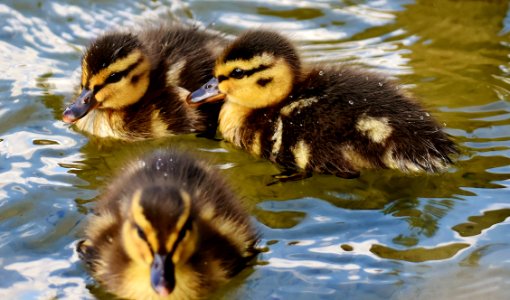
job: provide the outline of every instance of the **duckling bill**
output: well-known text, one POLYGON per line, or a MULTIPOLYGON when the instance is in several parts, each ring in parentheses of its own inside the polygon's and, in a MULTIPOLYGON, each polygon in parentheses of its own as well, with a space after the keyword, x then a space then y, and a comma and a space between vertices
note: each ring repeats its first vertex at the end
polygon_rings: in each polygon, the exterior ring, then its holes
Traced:
POLYGON ((450 156, 458 152, 454 143, 441 127, 420 104, 400 90, 396 84, 383 76, 343 65, 311 65, 303 66, 296 50, 290 41, 278 33, 264 30, 247 31, 233 41, 216 60, 213 79, 187 97, 192 106, 225 98, 225 103, 221 109, 219 117, 219 130, 224 138, 238 147, 282 165, 285 169, 308 173, 313 172, 332 174, 346 178, 358 177, 361 170, 390 168, 408 172, 435 172, 443 169, 452 163, 450 156))
POLYGON ((82 71, 79 96, 63 112, 63 122, 74 124, 80 130, 96 136, 128 140, 137 140, 189 133, 212 133, 216 131, 218 115, 221 104, 196 109, 187 105, 185 100, 189 92, 198 88, 207 81, 211 75, 215 59, 221 51, 225 43, 224 37, 198 28, 174 24, 148 28, 137 33, 123 32, 109 32, 99 37, 90 44, 82 58, 82 71))
POLYGON ((82 258, 88 265, 94 278, 110 292, 122 298, 135 299, 192 299, 201 298, 242 270, 257 253, 255 246, 259 236, 248 215, 241 207, 238 200, 218 174, 203 162, 175 151, 158 151, 130 164, 123 174, 115 179, 98 201, 95 215, 91 217, 85 229, 86 239, 78 243, 77 250, 82 258))

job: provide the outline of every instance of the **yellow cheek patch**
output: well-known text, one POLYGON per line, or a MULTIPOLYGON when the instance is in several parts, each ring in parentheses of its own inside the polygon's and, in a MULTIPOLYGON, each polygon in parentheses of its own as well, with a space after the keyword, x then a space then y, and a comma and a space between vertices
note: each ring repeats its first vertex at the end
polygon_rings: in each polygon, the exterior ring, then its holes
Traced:
MULTIPOLYGON (((138 189, 134 194, 131 203, 131 213, 133 218, 135 222, 143 231, 146 237, 148 242, 153 250, 153 251, 157 252, 159 249, 159 245, 157 237, 157 233, 151 224, 146 218, 143 212, 143 208, 140 202, 141 202, 142 190, 138 189)), ((137 234, 135 230, 134 234, 137 234)))
MULTIPOLYGON (((270 100, 266 101, 270 103, 275 103, 280 101, 286 98, 290 93, 293 87, 294 73, 291 68, 283 59, 279 59, 275 64, 273 68, 266 70, 272 72, 269 74, 274 80, 275 84, 269 84, 265 96, 270 100)), ((265 75, 264 73, 260 75, 265 75)))
POLYGON ((137 230, 128 221, 123 224, 122 231, 124 249, 128 255, 131 259, 139 264, 143 264, 150 265, 153 260, 152 253, 147 243, 138 237, 137 230))
POLYGON ((96 74, 90 79, 89 86, 90 89, 98 85, 102 85, 108 77, 110 75, 113 73, 123 71, 136 62, 142 57, 142 52, 139 50, 135 50, 130 54, 126 57, 120 59, 111 64, 96 74))
POLYGON ((230 79, 228 79, 224 81, 220 83, 219 83, 218 87, 219 91, 225 94, 228 94, 230 92, 232 84, 231 85, 230 79))
POLYGON ((181 198, 183 203, 183 207, 182 212, 177 221, 175 227, 175 231, 171 234, 169 236, 166 242, 165 247, 167 252, 171 252, 174 247, 174 245, 185 223, 188 219, 190 215, 191 209, 191 199, 188 193, 181 191, 181 198))
POLYGON ((113 93, 113 89, 114 90, 111 86, 104 86, 97 94, 96 92, 95 99, 99 102, 104 102, 104 100, 109 98, 113 93))
POLYGON ((124 78, 117 82, 106 85, 95 95, 97 101, 102 103, 102 108, 109 108, 118 109, 135 103, 143 97, 149 85, 149 74, 150 64, 146 58, 141 63, 124 78), (138 80, 134 82, 131 79, 137 75, 138 80))
POLYGON ((114 292, 115 294, 123 299, 155 299, 155 294, 152 287, 149 279, 151 275, 150 272, 150 268, 146 266, 142 266, 138 264, 129 263, 125 266, 121 276, 122 284, 120 284, 114 292))

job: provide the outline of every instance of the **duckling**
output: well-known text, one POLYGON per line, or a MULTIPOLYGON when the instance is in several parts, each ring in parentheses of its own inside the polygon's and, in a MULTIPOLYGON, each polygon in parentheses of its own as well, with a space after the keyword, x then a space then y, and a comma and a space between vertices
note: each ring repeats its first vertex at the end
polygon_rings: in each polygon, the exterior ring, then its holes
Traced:
POLYGON ((450 155, 457 153, 456 145, 440 128, 439 124, 414 100, 399 89, 397 85, 383 76, 343 65, 310 65, 304 68, 295 48, 289 40, 278 33, 264 30, 256 30, 243 33, 226 48, 216 61, 214 72, 215 77, 188 97, 188 102, 196 105, 225 98, 219 117, 219 130, 225 139, 238 147, 282 165, 291 174, 318 172, 346 178, 358 178, 361 170, 388 168, 409 172, 425 171, 434 172, 443 169, 452 163, 450 155))
POLYGON ((99 37, 90 44, 83 55, 81 65, 81 93, 74 102, 66 108, 63 114, 63 121, 70 124, 74 123, 78 129, 95 136, 129 140, 140 140, 178 134, 197 132, 201 133, 216 132, 217 122, 220 105, 214 105, 197 110, 188 106, 185 100, 189 92, 200 87, 212 74, 215 59, 223 47, 225 40, 222 36, 194 27, 175 24, 167 26, 151 27, 136 34, 127 32, 110 32, 99 37))
POLYGON ((254 247, 260 237, 249 216, 242 208, 238 200, 218 174, 203 162, 173 150, 160 150, 130 164, 119 178, 115 179, 98 201, 95 215, 90 218, 85 230, 86 239, 77 243, 77 252, 89 267, 93 276, 109 291, 122 298, 135 299, 199 299, 242 270, 259 251, 254 247))

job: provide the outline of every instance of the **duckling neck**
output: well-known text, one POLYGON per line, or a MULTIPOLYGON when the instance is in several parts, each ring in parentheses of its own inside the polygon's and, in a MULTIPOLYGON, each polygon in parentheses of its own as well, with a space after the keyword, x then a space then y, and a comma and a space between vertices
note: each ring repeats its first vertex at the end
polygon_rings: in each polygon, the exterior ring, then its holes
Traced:
POLYGON ((95 109, 90 111, 86 116, 80 119, 75 123, 76 127, 80 130, 99 137, 104 138, 110 137, 120 139, 124 138, 123 129, 124 123, 123 119, 124 117, 124 113, 115 111, 110 109, 95 109))
POLYGON ((133 104, 118 110, 97 108, 91 111, 81 119, 76 122, 76 127, 80 130, 102 138, 111 138, 129 140, 134 140, 155 137, 161 137, 176 134, 195 132, 197 130, 202 130, 201 117, 197 112, 186 108, 184 100, 189 91, 179 88, 149 88, 139 101, 133 104))
POLYGON ((230 142, 239 147, 242 147, 241 141, 243 140, 243 136, 242 131, 246 118, 252 110, 252 109, 235 103, 228 100, 222 107, 219 117, 219 129, 225 139, 230 142))

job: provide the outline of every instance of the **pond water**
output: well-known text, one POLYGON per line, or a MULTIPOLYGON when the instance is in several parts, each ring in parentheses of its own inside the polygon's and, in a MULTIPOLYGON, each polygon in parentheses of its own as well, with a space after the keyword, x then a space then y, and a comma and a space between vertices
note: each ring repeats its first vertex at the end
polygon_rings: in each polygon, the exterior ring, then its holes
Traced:
POLYGON ((343 1, 67 1, 3 1, 0 7, 0 299, 112 299, 90 277, 74 251, 76 241, 100 191, 126 160, 151 149, 173 145, 179 145, 213 161, 244 200, 263 236, 260 246, 266 248, 253 267, 246 270, 213 296, 219 299, 407 299, 504 299, 510 284, 510 163, 510 14, 508 1, 417 0, 343 1), (328 64, 346 62, 385 73, 397 79, 424 104, 454 138, 462 152, 454 166, 442 174, 409 176, 393 171, 365 171, 359 179, 348 180, 316 174, 308 180, 265 186, 279 169, 265 160, 257 159, 225 143, 191 136, 181 136, 141 143, 124 143, 89 138, 62 123, 61 116, 65 104, 71 101, 78 83, 81 52, 88 41, 106 30, 142 25, 146 22, 163 19, 191 21, 234 35, 246 29, 264 26, 280 30, 297 41, 304 59, 328 64))

